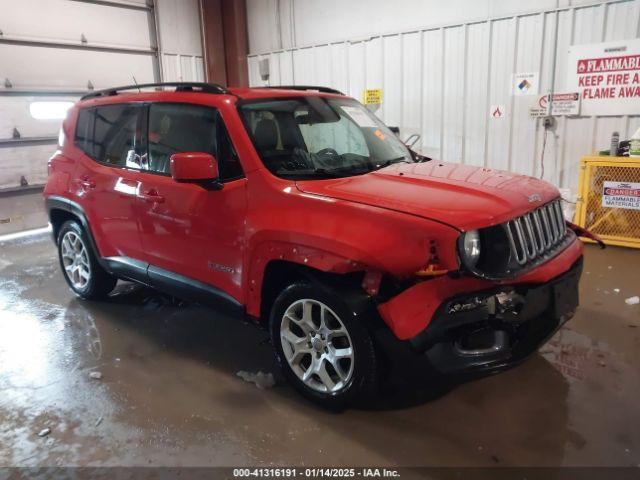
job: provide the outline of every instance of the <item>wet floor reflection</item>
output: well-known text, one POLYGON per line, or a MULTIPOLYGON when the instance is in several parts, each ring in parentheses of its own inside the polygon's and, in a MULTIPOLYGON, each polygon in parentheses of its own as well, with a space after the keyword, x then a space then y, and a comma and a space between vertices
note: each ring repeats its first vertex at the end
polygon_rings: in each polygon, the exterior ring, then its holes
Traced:
MULTIPOLYGON (((582 284, 587 293, 584 310, 537 355, 517 369, 496 376, 453 387, 428 384, 417 388, 420 372, 405 372, 408 379, 387 385, 383 398, 369 407, 334 414, 320 410, 297 396, 277 372, 265 331, 199 306, 185 303, 143 287, 122 283, 108 302, 83 302, 71 296, 59 273, 52 243, 45 237, 26 245, 0 245, 0 425, 0 464, 183 465, 257 464, 352 465, 627 465, 640 463, 640 436, 634 426, 639 423, 638 333, 627 325, 638 314, 596 306, 595 289, 600 285, 588 279, 582 284), (261 390, 235 376, 239 370, 275 372, 277 383, 273 389, 261 390), (45 426, 52 430, 46 438, 36 436, 45 426), (91 372, 100 372, 101 379, 90 378, 91 372)), ((623 255, 609 260, 622 270, 629 260, 623 255)), ((587 265, 600 261, 587 256, 587 265)))

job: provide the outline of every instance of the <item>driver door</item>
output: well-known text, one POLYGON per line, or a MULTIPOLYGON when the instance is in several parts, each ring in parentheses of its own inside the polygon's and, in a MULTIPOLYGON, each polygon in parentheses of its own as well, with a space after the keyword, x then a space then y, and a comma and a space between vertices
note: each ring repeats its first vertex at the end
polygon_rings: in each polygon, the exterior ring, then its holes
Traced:
POLYGON ((215 108, 200 105, 169 103, 156 103, 149 106, 147 170, 140 173, 140 233, 145 259, 150 265, 215 287, 226 292, 236 299, 240 299, 244 229, 246 206, 246 182, 238 159, 221 117, 215 108), (182 152, 203 152, 213 154, 218 160, 222 190, 212 190, 194 183, 177 183, 170 175, 170 156, 182 152))

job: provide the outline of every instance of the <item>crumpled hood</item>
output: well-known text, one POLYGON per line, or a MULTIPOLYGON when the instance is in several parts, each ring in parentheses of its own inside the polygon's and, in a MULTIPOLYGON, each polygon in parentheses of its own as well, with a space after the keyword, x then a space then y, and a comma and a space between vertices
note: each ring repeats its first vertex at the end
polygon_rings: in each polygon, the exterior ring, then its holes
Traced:
POLYGON ((430 161, 416 164, 400 163, 368 174, 338 179, 297 181, 296 186, 303 192, 399 211, 444 223, 463 231, 498 224, 527 212, 558 197, 558 190, 546 182, 527 176, 474 166, 430 161))

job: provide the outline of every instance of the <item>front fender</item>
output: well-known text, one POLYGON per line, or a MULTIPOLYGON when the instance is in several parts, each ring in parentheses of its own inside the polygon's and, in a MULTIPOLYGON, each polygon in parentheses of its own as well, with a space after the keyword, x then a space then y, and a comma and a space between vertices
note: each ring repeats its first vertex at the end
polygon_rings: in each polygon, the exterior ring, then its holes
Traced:
POLYGON ((265 270, 270 262, 276 260, 285 261, 329 273, 343 274, 368 269, 365 264, 342 255, 310 246, 290 242, 273 240, 263 242, 251 249, 252 253, 247 276, 248 292, 246 309, 249 316, 260 317, 261 295, 265 270))

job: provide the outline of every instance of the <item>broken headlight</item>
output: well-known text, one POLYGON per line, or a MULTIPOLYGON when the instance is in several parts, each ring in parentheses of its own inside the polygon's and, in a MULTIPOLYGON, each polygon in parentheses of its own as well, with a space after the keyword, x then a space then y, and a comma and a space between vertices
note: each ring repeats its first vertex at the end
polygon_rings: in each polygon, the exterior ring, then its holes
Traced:
POLYGON ((472 269, 476 266, 480 258, 481 252, 480 234, 477 230, 474 230, 463 233, 460 242, 460 256, 465 266, 472 269))

